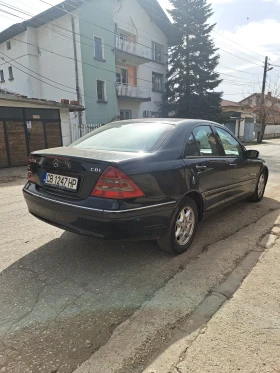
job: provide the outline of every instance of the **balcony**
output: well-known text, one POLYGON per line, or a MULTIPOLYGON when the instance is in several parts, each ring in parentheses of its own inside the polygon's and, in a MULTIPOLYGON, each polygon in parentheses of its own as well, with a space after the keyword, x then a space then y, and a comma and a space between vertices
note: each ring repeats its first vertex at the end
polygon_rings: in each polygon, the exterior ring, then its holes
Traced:
POLYGON ((144 102, 151 101, 151 90, 147 88, 144 88, 136 86, 132 86, 120 83, 116 85, 117 95, 119 100, 130 101, 135 101, 144 102))
POLYGON ((152 59, 152 52, 151 48, 141 45, 134 41, 128 40, 123 38, 118 35, 115 35, 115 50, 117 59, 118 59, 123 62, 123 61, 127 61, 133 63, 137 65, 142 64, 144 64, 151 61, 152 59))

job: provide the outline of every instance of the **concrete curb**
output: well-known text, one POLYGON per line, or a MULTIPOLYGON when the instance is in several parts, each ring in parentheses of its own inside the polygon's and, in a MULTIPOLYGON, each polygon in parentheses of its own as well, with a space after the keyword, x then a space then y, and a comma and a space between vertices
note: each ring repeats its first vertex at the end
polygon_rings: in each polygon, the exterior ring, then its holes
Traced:
POLYGON ((259 238, 264 236, 267 231, 269 217, 274 215, 273 222, 270 227, 275 225, 279 211, 275 211, 266 215, 256 223, 245 228, 224 240, 210 246, 199 258, 199 262, 194 261, 167 283, 165 287, 157 292, 153 299, 148 302, 128 320, 119 326, 114 332, 109 341, 76 370, 75 373, 124 373, 131 372, 158 373, 168 373, 175 365, 165 365, 164 361, 179 362, 181 356, 193 341, 202 331, 203 327, 219 309, 235 292, 258 261, 266 246, 258 246, 259 238), (222 256, 225 260, 225 264, 220 269, 217 263, 222 256), (155 359, 153 365, 144 370, 148 360, 155 359), (254 239, 250 238, 250 232, 254 226, 256 233, 254 239), (159 349, 164 353, 157 360, 159 349), (199 279, 200 283, 193 283, 193 278, 199 279), (217 284, 217 277, 224 281, 217 284), (234 262, 240 264, 231 268, 234 262), (237 248, 236 242, 241 242, 237 248), (248 240, 244 241, 244 235, 248 240), (166 341, 169 341, 169 349, 166 341))
POLYGON ((226 302, 231 298, 241 285, 244 280, 250 273, 257 263, 265 251, 273 247, 280 235, 277 224, 272 229, 270 234, 267 234, 261 241, 255 251, 250 252, 231 273, 211 294, 207 296, 191 316, 176 329, 167 347, 158 358, 141 373, 177 373, 176 364, 182 361, 185 353, 188 348, 200 334, 204 332, 203 328, 226 302))

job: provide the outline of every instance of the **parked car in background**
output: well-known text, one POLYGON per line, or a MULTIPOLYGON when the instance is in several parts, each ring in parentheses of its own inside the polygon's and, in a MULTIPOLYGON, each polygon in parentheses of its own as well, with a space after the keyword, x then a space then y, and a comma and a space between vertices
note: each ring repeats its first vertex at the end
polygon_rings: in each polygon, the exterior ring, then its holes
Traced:
POLYGON ((256 150, 247 150, 237 138, 226 128, 216 123, 199 120, 167 119, 137 119, 110 123, 92 132, 69 146, 33 152, 30 156, 28 181, 23 190, 30 213, 48 223, 66 230, 103 239, 146 240, 156 239, 161 249, 176 254, 184 253, 192 243, 199 221, 207 214, 215 209, 248 197, 255 202, 262 201, 268 177, 268 169, 256 150))

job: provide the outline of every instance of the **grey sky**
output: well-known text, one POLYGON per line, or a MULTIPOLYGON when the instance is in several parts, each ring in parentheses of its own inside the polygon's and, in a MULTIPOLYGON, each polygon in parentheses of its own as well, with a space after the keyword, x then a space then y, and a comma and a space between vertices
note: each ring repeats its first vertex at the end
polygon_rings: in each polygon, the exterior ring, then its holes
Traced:
MULTIPOLYGON (((213 37, 218 48, 220 48, 220 65, 217 70, 222 73, 228 74, 233 76, 221 75, 221 77, 226 80, 218 88, 224 92, 224 98, 235 101, 237 101, 254 92, 260 90, 261 84, 264 56, 268 55, 273 63, 280 64, 280 0, 211 0, 214 12, 213 21, 217 23, 213 37), (240 72, 235 71, 234 69, 241 70, 240 72)), ((14 6, 32 14, 36 14, 50 7, 39 0, 0 0, 11 6, 14 6)), ((0 32, 13 24, 24 20, 0 12, 0 32)), ((280 69, 275 67, 273 71, 269 73, 268 80, 268 88, 272 89, 277 80, 280 69)), ((169 0, 158 0, 162 7, 166 9, 170 7, 169 0)), ((62 0, 45 0, 53 6, 62 0)), ((18 13, 19 17, 28 18, 28 16, 18 13)), ((10 11, 1 4, 0 9, 4 9, 10 11)), ((10 13, 15 13, 11 9, 10 13)))

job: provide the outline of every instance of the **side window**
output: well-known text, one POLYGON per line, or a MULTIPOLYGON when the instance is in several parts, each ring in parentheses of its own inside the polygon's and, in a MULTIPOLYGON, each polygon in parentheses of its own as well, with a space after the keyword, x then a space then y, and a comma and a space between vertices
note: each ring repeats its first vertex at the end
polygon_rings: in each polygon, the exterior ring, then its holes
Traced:
POLYGON ((237 140, 230 134, 226 131, 216 126, 216 130, 221 142, 224 149, 225 154, 229 156, 238 156, 243 157, 243 151, 241 146, 237 140))
POLYGON ((205 126, 200 126, 196 127, 193 131, 193 134, 201 156, 220 156, 219 152, 217 142, 216 144, 216 139, 212 130, 210 126, 204 125, 205 126))
POLYGON ((192 133, 191 134, 187 142, 185 150, 185 157, 196 156, 200 156, 200 154, 199 150, 198 145, 192 133))

